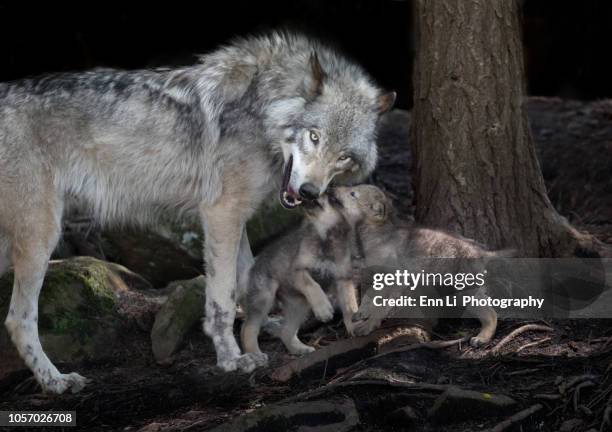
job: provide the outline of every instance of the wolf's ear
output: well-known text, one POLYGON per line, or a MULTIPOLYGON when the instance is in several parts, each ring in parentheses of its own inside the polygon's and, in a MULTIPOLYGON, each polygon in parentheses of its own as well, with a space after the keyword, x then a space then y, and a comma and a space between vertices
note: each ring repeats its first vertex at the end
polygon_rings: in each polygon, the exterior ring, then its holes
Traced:
POLYGON ((396 91, 392 91, 378 96, 377 101, 377 110, 379 114, 383 114, 389 111, 393 106, 395 102, 396 98, 396 91))
POLYGON ((306 81, 306 94, 308 98, 312 99, 318 96, 322 93, 323 89, 323 82, 326 75, 319 61, 317 53, 313 50, 309 58, 310 75, 306 81))

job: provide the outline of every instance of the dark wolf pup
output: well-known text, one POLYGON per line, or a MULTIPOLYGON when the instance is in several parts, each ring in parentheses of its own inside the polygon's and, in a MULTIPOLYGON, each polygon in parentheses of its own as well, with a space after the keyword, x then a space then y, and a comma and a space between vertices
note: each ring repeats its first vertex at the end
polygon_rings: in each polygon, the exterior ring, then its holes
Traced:
POLYGON ((333 178, 340 182, 357 181, 372 172, 376 162, 375 132, 379 115, 393 105, 394 93, 383 94, 361 68, 316 41, 296 34, 276 33, 243 39, 200 58, 199 64, 178 70, 100 71, 55 75, 0 84, 0 273, 14 265, 14 285, 6 326, 19 353, 45 391, 57 393, 80 390, 87 380, 75 373, 61 374, 44 353, 37 334, 38 298, 50 255, 59 240, 65 198, 70 195, 82 200, 101 224, 140 225, 154 222, 163 210, 200 215, 206 239, 207 284, 204 331, 214 340, 218 366, 224 370, 252 370, 257 364, 257 356, 241 353, 233 333, 236 284, 241 284, 253 260, 244 226, 260 203, 275 190, 284 206, 292 207, 323 194, 333 178))
MULTIPOLYGON (((514 255, 514 250, 488 251, 482 245, 470 239, 441 231, 419 227, 402 221, 397 217, 390 200, 380 188, 368 184, 351 187, 338 187, 333 189, 332 203, 338 207, 350 223, 355 225, 366 266, 387 266, 393 268, 405 268, 406 262, 415 258, 466 258, 464 264, 469 263, 470 259, 501 257, 509 257, 514 255)), ((497 315, 493 307, 472 307, 466 311, 481 322, 481 331, 469 340, 471 345, 478 346, 489 342, 494 335, 497 325, 497 315)), ((390 312, 389 308, 372 306, 372 302, 362 304, 354 319, 359 319, 354 328, 356 334, 367 334, 379 326, 381 322, 390 312)))
POLYGON ((326 195, 305 206, 305 217, 300 227, 292 231, 266 248, 257 256, 250 273, 243 304, 246 316, 241 335, 242 346, 245 352, 261 355, 264 361, 268 358, 259 350, 258 337, 261 327, 267 323, 268 314, 279 300, 284 318, 277 334, 290 352, 297 355, 313 352, 314 348, 301 342, 297 335, 299 328, 312 310, 316 318, 324 322, 333 318, 334 308, 328 297, 328 293, 336 298, 348 333, 352 334, 352 316, 358 309, 351 257, 351 238, 354 234, 354 230, 337 210, 330 205, 326 195))

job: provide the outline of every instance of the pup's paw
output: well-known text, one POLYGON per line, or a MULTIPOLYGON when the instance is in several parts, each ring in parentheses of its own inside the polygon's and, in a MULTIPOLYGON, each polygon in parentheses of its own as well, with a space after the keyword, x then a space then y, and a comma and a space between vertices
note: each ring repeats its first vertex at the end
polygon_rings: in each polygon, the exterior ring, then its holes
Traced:
POLYGON ((90 380, 76 373, 71 373, 67 374, 60 374, 54 377, 48 378, 44 378, 40 381, 44 393, 50 393, 61 394, 69 390, 73 393, 76 393, 82 390, 90 380))
POLYGON ((304 344, 300 345, 291 347, 290 352, 294 355, 305 355, 314 352, 316 349, 314 347, 304 344))
POLYGON ((470 337, 469 343, 471 347, 477 348, 481 347, 487 344, 491 341, 492 338, 486 336, 478 335, 471 338, 470 337))
POLYGON ((332 320, 334 313, 334 309, 332 305, 326 297, 325 300, 319 303, 313 307, 313 312, 316 318, 322 322, 327 322, 332 320))
MULTIPOLYGON (((382 323, 382 319, 374 317, 371 317, 357 322, 353 322, 353 330, 354 335, 359 336, 364 336, 369 334, 373 331, 380 327, 381 323, 382 323)), ((353 321, 356 319, 353 317, 353 321)))
POLYGON ((355 324, 351 321, 345 320, 344 322, 345 328, 349 337, 351 337, 355 336, 355 324))

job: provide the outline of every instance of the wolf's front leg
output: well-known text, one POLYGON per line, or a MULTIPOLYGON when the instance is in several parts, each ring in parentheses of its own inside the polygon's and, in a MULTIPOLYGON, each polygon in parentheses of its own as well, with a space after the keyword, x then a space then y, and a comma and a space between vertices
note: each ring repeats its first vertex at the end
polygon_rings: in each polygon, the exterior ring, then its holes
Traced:
POLYGON ((239 370, 249 372, 261 365, 265 364, 265 359, 255 353, 251 353, 242 355, 233 332, 233 328, 236 310, 236 299, 237 265, 239 247, 243 233, 244 221, 240 211, 228 205, 217 205, 202 209, 204 219, 206 275, 207 279, 204 330, 207 335, 211 337, 217 354, 217 366, 225 371, 239 370))

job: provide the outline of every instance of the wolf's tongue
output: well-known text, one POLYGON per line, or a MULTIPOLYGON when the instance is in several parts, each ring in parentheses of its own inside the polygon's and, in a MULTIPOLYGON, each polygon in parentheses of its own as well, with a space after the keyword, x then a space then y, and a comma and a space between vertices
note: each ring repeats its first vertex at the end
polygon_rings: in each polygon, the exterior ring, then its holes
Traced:
POLYGON ((295 191, 292 190, 289 185, 291 176, 293 159, 291 155, 285 166, 283 175, 282 184, 279 193, 279 198, 281 203, 285 208, 290 209, 294 208, 302 202, 295 195, 295 191))
POLYGON ((282 183, 281 189, 281 193, 286 190, 290 180, 292 169, 293 160, 293 156, 291 154, 285 166, 282 183))

